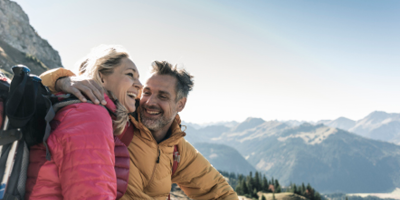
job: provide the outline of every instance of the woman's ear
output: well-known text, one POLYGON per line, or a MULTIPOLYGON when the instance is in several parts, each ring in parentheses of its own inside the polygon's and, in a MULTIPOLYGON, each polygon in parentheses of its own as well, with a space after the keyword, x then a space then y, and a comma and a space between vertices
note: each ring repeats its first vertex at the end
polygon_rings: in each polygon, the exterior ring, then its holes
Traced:
POLYGON ((100 73, 99 72, 99 76, 102 83, 104 83, 104 76, 100 73))

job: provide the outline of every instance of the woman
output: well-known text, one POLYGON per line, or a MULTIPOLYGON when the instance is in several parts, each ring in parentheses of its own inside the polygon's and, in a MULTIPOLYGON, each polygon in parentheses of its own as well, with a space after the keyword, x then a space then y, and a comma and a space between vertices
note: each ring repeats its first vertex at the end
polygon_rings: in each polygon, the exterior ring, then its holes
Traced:
POLYGON ((124 144, 115 136, 121 134, 129 124, 128 113, 136 111, 135 100, 142 87, 139 79, 139 73, 134 63, 130 60, 127 52, 116 46, 101 46, 94 49, 80 67, 79 75, 92 79, 104 88, 104 98, 107 102, 106 108, 115 113, 115 117, 111 117, 109 111, 101 106, 89 103, 79 103, 66 106, 58 111, 54 119, 51 123, 52 132, 47 141, 52 158, 49 162, 45 157, 45 149, 42 144, 31 147, 30 162, 28 172, 28 178, 26 186, 26 199, 115 199, 121 197, 126 190, 129 170, 129 154, 124 144))

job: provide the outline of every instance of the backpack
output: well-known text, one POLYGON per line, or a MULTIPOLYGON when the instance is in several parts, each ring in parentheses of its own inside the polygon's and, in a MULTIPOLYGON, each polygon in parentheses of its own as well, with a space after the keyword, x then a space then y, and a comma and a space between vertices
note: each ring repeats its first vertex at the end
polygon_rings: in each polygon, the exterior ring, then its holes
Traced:
POLYGON ((1 183, 0 188, 0 199, 13 200, 17 200, 24 199, 26 178, 29 159, 29 147, 43 142, 47 149, 46 158, 50 161, 50 155, 47 147, 46 140, 50 133, 50 127, 49 123, 55 115, 50 98, 51 94, 47 87, 43 86, 39 77, 29 74, 30 69, 22 65, 12 66, 14 76, 11 82, 2 74, 0 76, 0 122, 1 129, 0 134, 0 178, 1 183))

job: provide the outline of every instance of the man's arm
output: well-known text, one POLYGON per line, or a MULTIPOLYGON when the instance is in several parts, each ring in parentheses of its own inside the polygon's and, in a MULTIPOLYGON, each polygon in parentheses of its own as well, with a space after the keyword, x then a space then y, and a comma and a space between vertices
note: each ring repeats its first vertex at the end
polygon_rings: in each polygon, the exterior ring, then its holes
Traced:
POLYGON ((89 98, 89 99, 96 104, 102 103, 103 105, 107 105, 103 95, 104 91, 101 86, 91 79, 80 77, 75 76, 75 74, 69 70, 64 68, 57 68, 55 69, 49 70, 40 75, 43 84, 49 88, 52 93, 63 92, 73 94, 83 102, 87 102, 85 96, 89 98))
POLYGON ((189 143, 183 139, 178 145, 181 156, 180 162, 176 171, 172 179, 172 183, 177 183, 180 187, 190 198, 195 199, 214 199, 235 200, 239 199, 236 193, 221 174, 189 143))

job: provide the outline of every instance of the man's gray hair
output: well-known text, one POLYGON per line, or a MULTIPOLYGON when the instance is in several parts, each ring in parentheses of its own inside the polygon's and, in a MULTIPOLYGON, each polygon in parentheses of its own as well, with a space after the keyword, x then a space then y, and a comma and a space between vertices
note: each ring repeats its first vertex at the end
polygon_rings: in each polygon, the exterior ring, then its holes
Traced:
POLYGON ((193 79, 194 77, 184 69, 178 69, 176 65, 174 66, 166 61, 154 61, 152 64, 152 68, 151 73, 154 73, 160 75, 169 75, 176 78, 177 79, 176 90, 177 96, 176 101, 188 96, 189 91, 191 91, 193 87, 194 83, 193 79))

